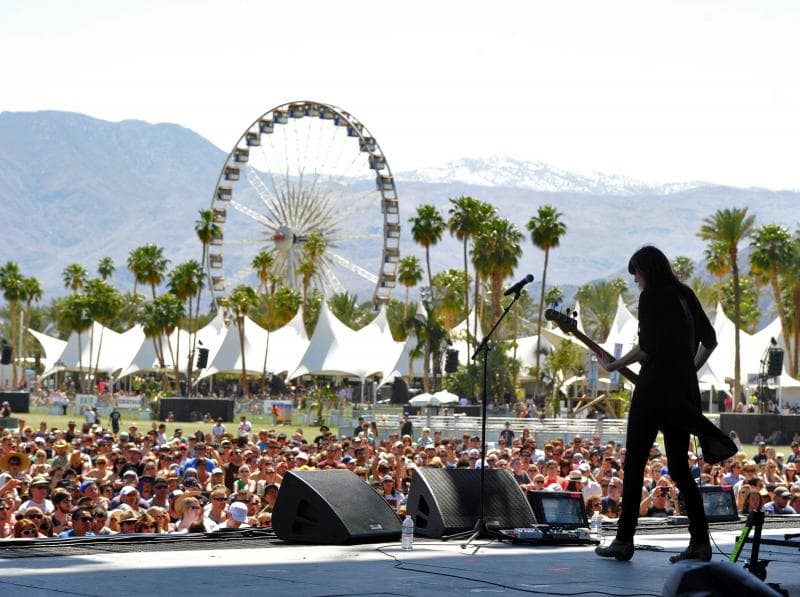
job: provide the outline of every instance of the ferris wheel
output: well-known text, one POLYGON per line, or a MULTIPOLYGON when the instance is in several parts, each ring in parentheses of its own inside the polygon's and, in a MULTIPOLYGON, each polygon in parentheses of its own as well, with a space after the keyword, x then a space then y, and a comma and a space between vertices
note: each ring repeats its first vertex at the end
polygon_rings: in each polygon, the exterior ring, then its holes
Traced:
POLYGON ((227 157, 217 180, 210 208, 219 233, 211 240, 206 266, 215 302, 236 286, 254 280, 253 257, 264 249, 273 255, 273 275, 283 283, 299 289, 303 277, 299 270, 305 256, 304 247, 313 235, 323 248, 317 260, 312 285, 327 294, 344 291, 345 286, 370 288, 375 308, 388 302, 396 280, 400 235, 399 204, 394 180, 386 158, 376 140, 354 116, 334 106, 314 101, 297 101, 280 105, 262 114, 244 131, 227 157))

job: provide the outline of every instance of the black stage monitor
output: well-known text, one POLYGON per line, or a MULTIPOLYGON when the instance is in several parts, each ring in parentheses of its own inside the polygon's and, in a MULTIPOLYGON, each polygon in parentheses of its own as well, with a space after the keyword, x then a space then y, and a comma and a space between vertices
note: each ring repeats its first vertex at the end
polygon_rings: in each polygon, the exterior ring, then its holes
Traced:
POLYGON ((589 524, 581 492, 570 492, 542 490, 544 491, 528 491, 527 497, 534 513, 537 524, 546 524, 553 528, 571 529, 588 528, 589 524))
POLYGON ((706 518, 709 522, 738 522, 739 518, 736 502, 732 486, 716 486, 710 485, 699 487, 702 498, 704 510, 706 518))

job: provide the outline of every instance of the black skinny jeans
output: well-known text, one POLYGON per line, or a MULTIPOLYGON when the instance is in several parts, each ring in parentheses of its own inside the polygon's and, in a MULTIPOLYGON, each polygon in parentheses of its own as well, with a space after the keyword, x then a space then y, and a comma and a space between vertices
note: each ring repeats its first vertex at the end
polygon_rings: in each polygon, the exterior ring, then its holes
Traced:
POLYGON ((640 397, 635 397, 632 403, 628 420, 623 486, 623 497, 621 513, 618 522, 617 539, 624 541, 632 541, 634 536, 638 520, 645 468, 650 450, 661 427, 663 433, 670 477, 675 482, 686 505, 691 539, 696 543, 708 543, 708 527, 699 490, 689 471, 687 451, 690 433, 670 426, 668 421, 640 397))

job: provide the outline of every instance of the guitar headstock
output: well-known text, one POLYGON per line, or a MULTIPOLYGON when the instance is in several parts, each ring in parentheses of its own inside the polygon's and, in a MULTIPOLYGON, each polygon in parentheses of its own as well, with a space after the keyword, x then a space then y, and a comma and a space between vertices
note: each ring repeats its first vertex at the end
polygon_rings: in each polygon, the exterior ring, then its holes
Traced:
POLYGON ((568 313, 563 313, 553 309, 547 309, 544 316, 546 320, 554 322, 564 333, 573 333, 577 331, 577 320, 568 313))

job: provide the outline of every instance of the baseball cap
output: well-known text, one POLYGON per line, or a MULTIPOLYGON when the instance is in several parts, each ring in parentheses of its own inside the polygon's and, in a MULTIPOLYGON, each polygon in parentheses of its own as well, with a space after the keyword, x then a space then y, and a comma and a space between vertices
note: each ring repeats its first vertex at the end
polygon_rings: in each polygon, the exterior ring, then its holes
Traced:
POLYGON ((219 468, 220 467, 215 467, 211 472, 212 475, 217 474, 222 474, 224 473, 223 469, 219 468))
POLYGON ((119 494, 122 497, 134 492, 137 491, 135 487, 131 486, 127 486, 123 487, 119 494))
POLYGON ((130 438, 129 434, 126 432, 121 432, 119 435, 119 440, 122 441, 128 441, 130 438))
POLYGON ((591 466, 587 463, 583 462, 579 465, 578 469, 582 472, 588 472, 591 470, 591 466))
POLYGON ((247 505, 241 502, 235 502, 230 505, 228 509, 230 515, 233 520, 244 524, 247 520, 247 516, 248 510, 247 505))
POLYGON ((381 481, 384 482, 392 482, 395 480, 390 475, 386 475, 382 477, 381 481))
POLYGON ((92 480, 86 480, 81 483, 80 487, 80 491, 81 493, 85 492, 87 488, 93 485, 97 485, 96 481, 92 480))
POLYGON ((305 452, 300 452, 296 455, 296 459, 301 459, 307 461, 308 461, 309 457, 308 456, 305 452))
POLYGON ((791 493, 787 488, 782 486, 779 486, 775 488, 773 492, 775 496, 782 496, 786 495, 787 497, 791 493))

